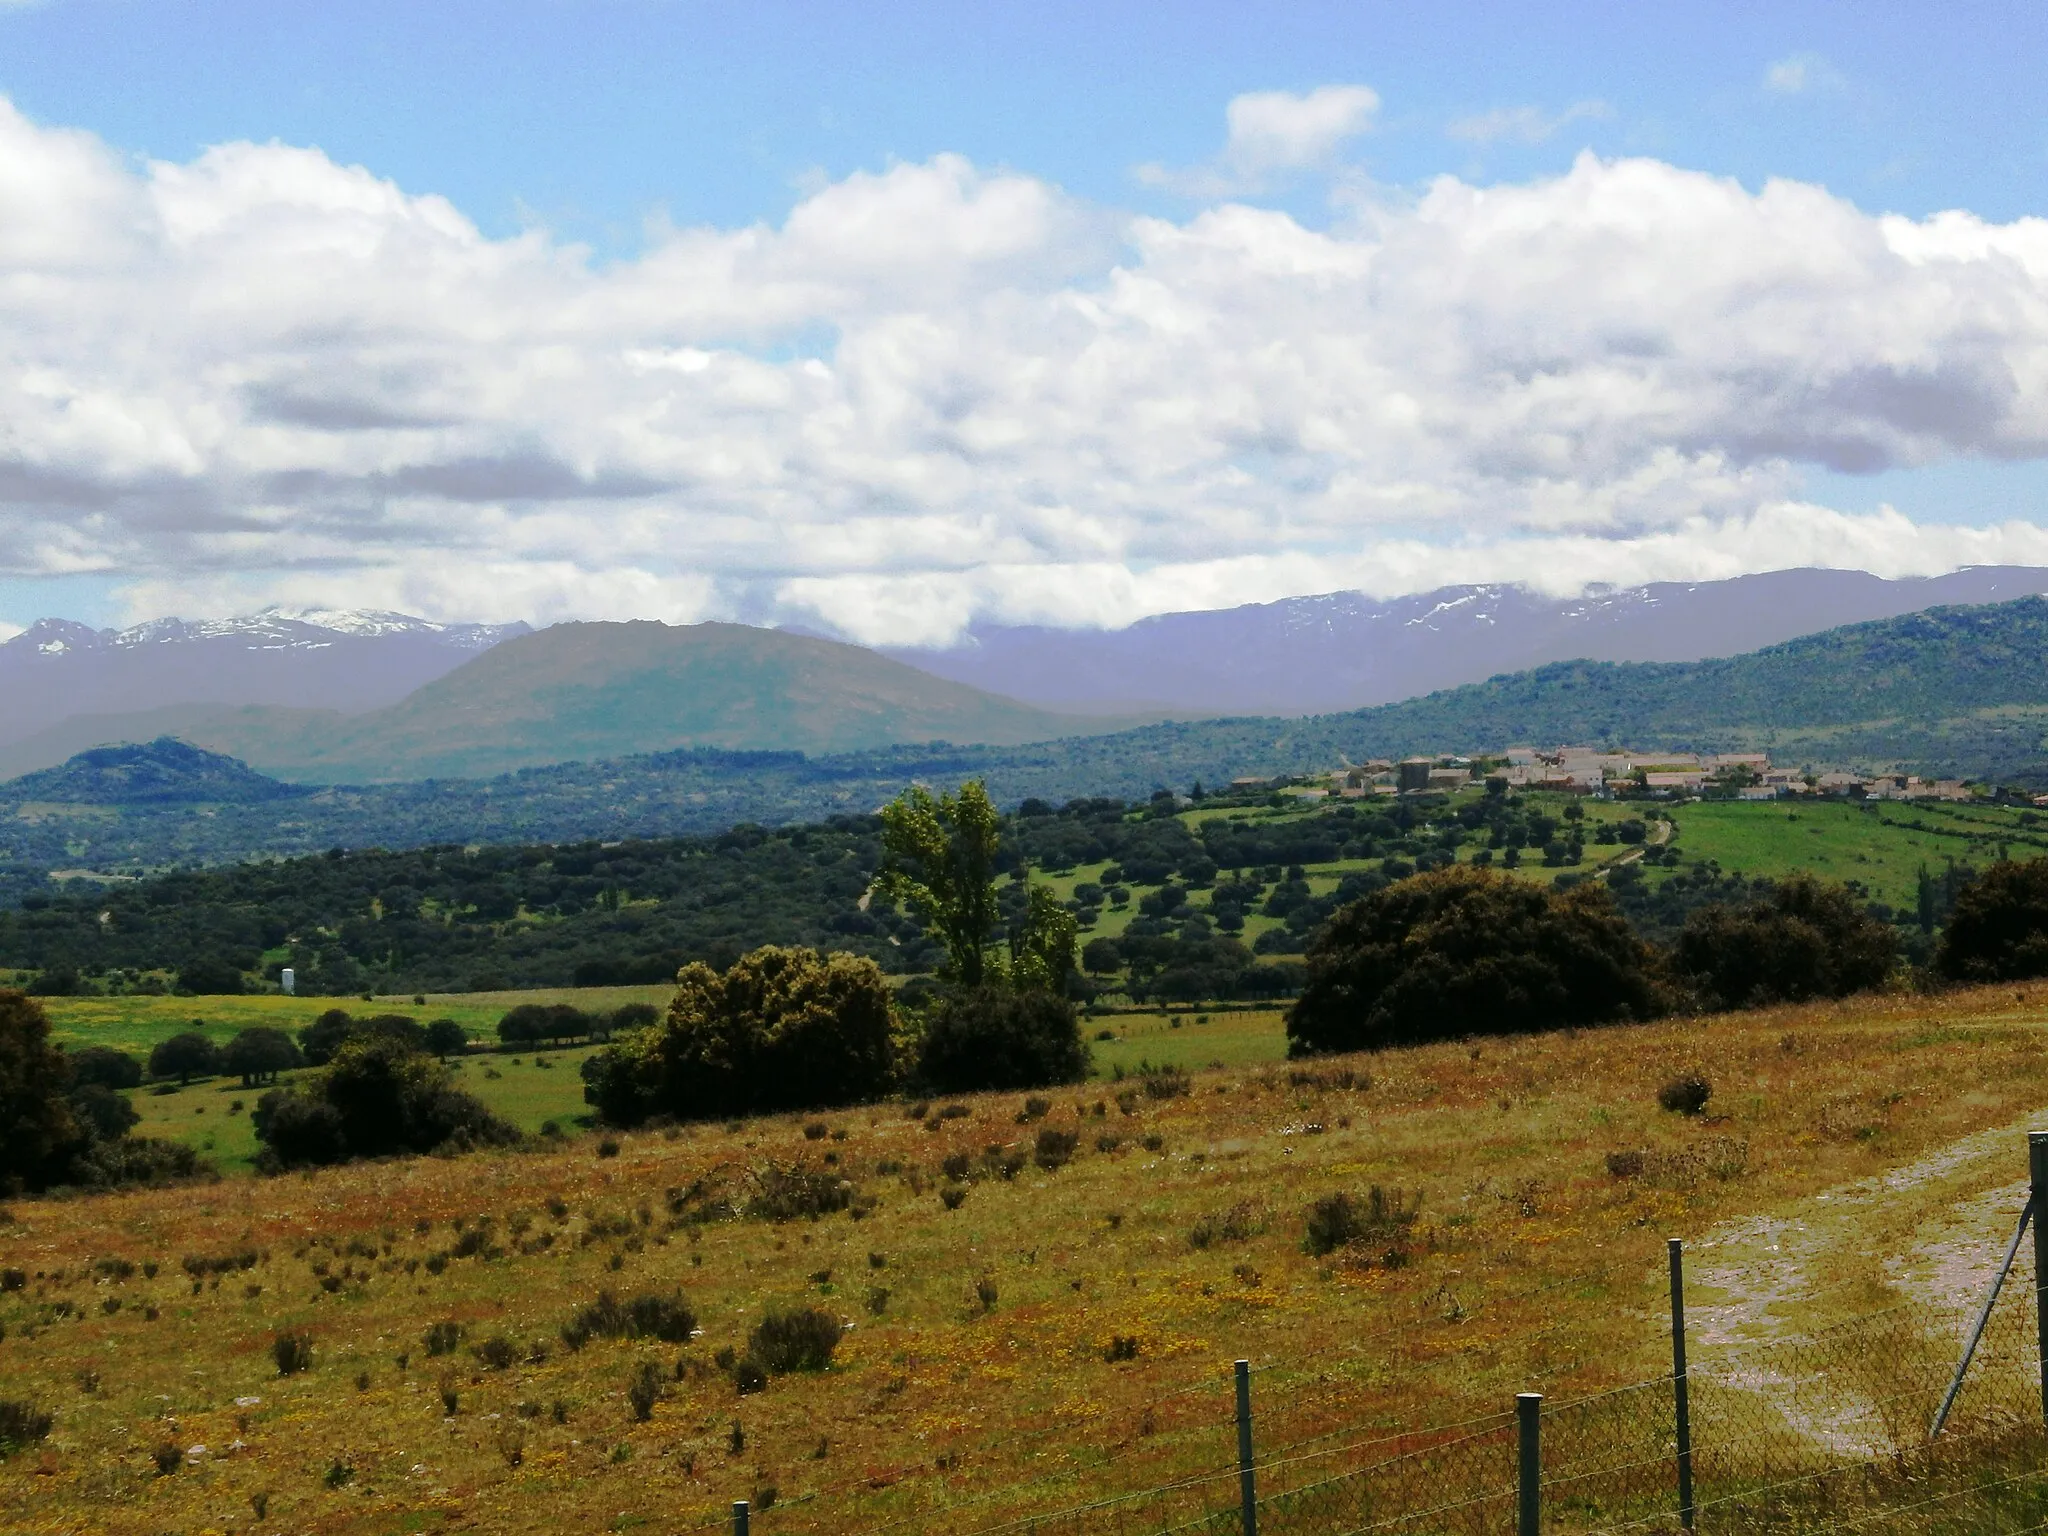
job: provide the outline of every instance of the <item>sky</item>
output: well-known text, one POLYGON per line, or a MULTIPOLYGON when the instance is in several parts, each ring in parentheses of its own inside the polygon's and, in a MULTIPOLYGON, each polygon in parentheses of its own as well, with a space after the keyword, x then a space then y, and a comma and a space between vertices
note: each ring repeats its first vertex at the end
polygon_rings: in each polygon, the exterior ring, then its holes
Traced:
POLYGON ((1551 593, 1814 564, 1906 575, 2048 559, 2048 125, 2036 76, 2048 10, 2024 5, 1760 5, 684 4, 653 0, 292 6, 135 0, 0 1, 0 633, 52 614, 110 624, 289 607, 386 607, 442 619, 717 618, 800 625, 873 644, 948 645, 977 623, 1124 624, 1147 614, 1354 588, 1386 596, 1456 583, 1519 580, 1551 593))

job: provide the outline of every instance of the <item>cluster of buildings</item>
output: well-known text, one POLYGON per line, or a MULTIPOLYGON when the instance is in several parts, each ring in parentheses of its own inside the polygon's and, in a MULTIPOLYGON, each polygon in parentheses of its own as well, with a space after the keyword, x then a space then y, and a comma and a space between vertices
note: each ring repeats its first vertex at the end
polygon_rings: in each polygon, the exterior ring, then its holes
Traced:
POLYGON ((1800 769, 1774 767, 1765 753, 1700 754, 1662 751, 1605 751, 1594 747, 1563 746, 1549 750, 1518 746, 1496 756, 1471 758, 1451 756, 1368 761, 1330 774, 1328 788, 1319 792, 1348 798, 1457 790, 1480 780, 1499 780, 1509 787, 1598 796, 1633 793, 1657 796, 1720 790, 1747 801, 1806 795, 1830 795, 1854 798, 1968 800, 1973 791, 1960 779, 1930 780, 1911 775, 1810 774, 1800 769))

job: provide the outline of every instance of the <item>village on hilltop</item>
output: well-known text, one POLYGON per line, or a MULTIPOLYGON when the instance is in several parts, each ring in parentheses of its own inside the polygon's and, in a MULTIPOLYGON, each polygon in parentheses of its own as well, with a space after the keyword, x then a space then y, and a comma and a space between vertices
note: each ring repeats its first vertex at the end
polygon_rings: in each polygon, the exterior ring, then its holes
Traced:
MULTIPOLYGON (((1764 752, 1704 754, 1663 751, 1604 750, 1583 745, 1552 748, 1512 747, 1497 755, 1413 757, 1396 762, 1379 758, 1330 772, 1322 786, 1299 791, 1312 797, 1358 798, 1409 793, 1452 792, 1480 782, 1601 798, 1663 798, 1711 794, 1752 802, 1810 795, 1873 799, 1968 801, 1978 792, 1961 779, 1932 780, 1909 774, 1868 775, 1775 767, 1764 752)), ((1241 787, 1259 782, 1242 778, 1241 787)))

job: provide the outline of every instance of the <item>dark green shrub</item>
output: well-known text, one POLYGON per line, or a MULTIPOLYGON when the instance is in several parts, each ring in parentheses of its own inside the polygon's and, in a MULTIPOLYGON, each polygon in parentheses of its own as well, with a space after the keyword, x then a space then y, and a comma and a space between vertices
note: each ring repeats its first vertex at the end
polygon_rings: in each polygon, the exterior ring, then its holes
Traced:
POLYGON ((646 1361, 641 1363, 629 1384, 628 1397, 635 1419, 644 1422, 650 1419, 654 1407, 664 1393, 665 1387, 660 1369, 653 1361, 646 1361))
POLYGON ((1411 1200, 1374 1184, 1363 1202, 1342 1191, 1315 1200, 1306 1214, 1304 1249, 1320 1257, 1355 1243, 1377 1245, 1401 1242, 1419 1214, 1419 1197, 1411 1200))
POLYGON ((1048 1126, 1040 1128, 1035 1139, 1034 1159, 1038 1167, 1048 1172, 1064 1166, 1073 1157, 1079 1142, 1078 1132, 1048 1126))
POLYGON ((1287 1015, 1290 1055, 1363 1049, 1478 1034, 1494 1034, 1653 1017, 1666 1005, 1649 972, 1650 953, 1613 908, 1603 887, 1588 883, 1561 895, 1516 878, 1460 865, 1398 882, 1339 909, 1309 947, 1306 987, 1287 1015))
POLYGON ((517 1351, 511 1340, 502 1335, 495 1335, 474 1346, 473 1352, 479 1361, 489 1369, 501 1371, 509 1368, 517 1360, 517 1351))
POLYGON ((783 1169, 772 1164, 756 1175, 756 1191, 745 1206, 747 1215, 776 1222, 804 1218, 812 1219, 851 1207, 855 1193, 852 1183, 837 1174, 794 1167, 783 1169))
POLYGON ((52 1428, 52 1416, 28 1402, 19 1400, 0 1400, 0 1457, 47 1438, 52 1428))
POLYGON ((517 1141, 518 1133, 475 1098, 453 1087, 445 1067, 392 1033, 375 1030, 344 1042, 325 1070, 302 1089, 273 1090, 260 1098, 251 1119, 272 1166, 324 1163, 409 1152, 456 1151, 517 1141))
POLYGON ((781 1374, 796 1371, 820 1371, 829 1367, 843 1330, 837 1317, 815 1307, 790 1310, 771 1309, 749 1335, 748 1355, 770 1373, 781 1374))
POLYGON ((1953 981, 1973 983, 2019 980, 2048 974, 2048 857, 2021 862, 2001 860, 1960 890, 1934 956, 1934 967, 1939 974, 1953 981))
POLYGON ((1763 898, 1739 905, 1718 903, 1697 909, 1688 916, 1671 954, 1672 971, 1704 1008, 1722 1010, 1842 996, 1883 986, 1895 962, 1897 946, 1893 925, 1867 915, 1847 887, 1820 881, 1800 872, 1774 885, 1763 898))
POLYGON ((453 1320, 444 1320, 430 1324, 423 1334, 423 1343, 429 1357, 451 1354, 460 1344, 466 1332, 465 1325, 453 1320))
POLYGON ((1047 992, 1018 992, 1000 987, 946 993, 929 1021, 918 1059, 918 1076, 936 1090, 949 1093, 1042 1087, 1079 1081, 1088 1071, 1088 1050, 1081 1037, 1078 1015, 1071 1002, 1047 992))
POLYGON ((165 1440, 158 1443, 152 1451, 151 1458, 159 1477, 166 1477, 175 1474, 183 1464, 184 1459, 183 1450, 173 1441, 165 1440))
POLYGON ((895 1072, 894 1012, 888 982, 872 960, 802 949, 769 947, 747 954, 722 974, 694 961, 678 974, 676 995, 659 1027, 630 1031, 584 1062, 585 1098, 611 1124, 638 1125, 657 1113, 693 1119, 763 1111, 825 1107, 874 1099, 890 1090, 895 1072))
POLYGON ((142 1081, 143 1069, 141 1062, 125 1052, 107 1046, 90 1046, 66 1054, 73 1082, 77 1085, 94 1085, 117 1090, 137 1088, 142 1081))
POLYGON ((127 1097, 103 1085, 90 1083, 74 1087, 68 1096, 68 1102, 75 1122, 96 1141, 117 1141, 141 1120, 127 1097))
POLYGON ((601 1291, 597 1299, 580 1310, 561 1330, 562 1339, 571 1349, 580 1349, 594 1338, 627 1339, 650 1338, 672 1343, 686 1342, 696 1330, 697 1318, 680 1293, 639 1295, 622 1304, 609 1290, 601 1291))
POLYGON ((310 1335, 301 1331, 284 1331, 275 1335, 271 1348, 271 1354, 279 1374, 284 1377, 310 1370, 313 1359, 313 1343, 310 1335))
POLYGON ((1708 1081, 1697 1072, 1689 1072, 1676 1077, 1665 1083, 1658 1092, 1658 1102, 1664 1110, 1694 1116, 1702 1111, 1713 1092, 1708 1081))

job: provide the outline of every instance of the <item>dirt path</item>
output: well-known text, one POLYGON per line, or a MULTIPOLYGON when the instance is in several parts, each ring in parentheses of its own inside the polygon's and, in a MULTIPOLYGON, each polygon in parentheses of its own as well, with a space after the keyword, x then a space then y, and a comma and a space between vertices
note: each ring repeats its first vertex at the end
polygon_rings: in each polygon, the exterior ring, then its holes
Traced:
POLYGON ((2026 1130, 2043 1119, 2037 1114, 2014 1124, 1973 1133, 1910 1164, 1818 1194, 1796 1215, 1755 1217, 1714 1229, 1688 1246, 1688 1319, 1701 1346, 1731 1348, 1765 1342, 1842 1310, 1826 1306, 1830 1294, 1877 1280, 1908 1298, 1955 1314, 1960 1333, 1991 1279, 2025 1198, 2024 1164, 2026 1130))

